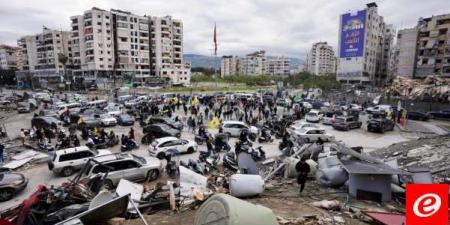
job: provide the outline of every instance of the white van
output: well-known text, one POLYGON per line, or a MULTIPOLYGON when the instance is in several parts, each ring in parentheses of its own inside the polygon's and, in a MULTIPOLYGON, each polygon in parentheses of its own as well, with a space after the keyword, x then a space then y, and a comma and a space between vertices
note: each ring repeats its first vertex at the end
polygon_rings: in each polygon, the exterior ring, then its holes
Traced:
POLYGON ((71 110, 77 108, 81 108, 81 104, 79 103, 70 103, 66 104, 60 104, 56 106, 57 108, 56 107, 58 114, 62 114, 67 109, 71 110))

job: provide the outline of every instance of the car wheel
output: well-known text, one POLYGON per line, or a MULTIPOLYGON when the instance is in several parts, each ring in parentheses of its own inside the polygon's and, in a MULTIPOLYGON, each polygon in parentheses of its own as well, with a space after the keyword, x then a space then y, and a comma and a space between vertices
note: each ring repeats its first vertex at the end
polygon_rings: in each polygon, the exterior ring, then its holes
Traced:
POLYGON ((148 172, 146 177, 146 181, 153 181, 157 179, 158 179, 159 175, 159 170, 155 169, 153 169, 149 171, 148 172))
POLYGON ((189 147, 187 150, 187 154, 188 152, 189 154, 194 152, 195 151, 193 147, 189 147))
POLYGON ((158 153, 156 157, 161 160, 163 160, 165 157, 165 153, 163 152, 159 152, 161 153, 158 153))
POLYGON ((114 188, 114 184, 113 184, 112 180, 108 179, 104 181, 104 187, 109 190, 112 190, 114 188))
POLYGON ((72 175, 75 171, 73 167, 67 166, 69 167, 64 167, 61 172, 62 176, 67 177, 72 175))
POLYGON ((13 198, 14 194, 14 190, 10 188, 4 188, 6 189, 1 189, 0 192, 0 200, 1 202, 6 201, 7 201, 13 198))

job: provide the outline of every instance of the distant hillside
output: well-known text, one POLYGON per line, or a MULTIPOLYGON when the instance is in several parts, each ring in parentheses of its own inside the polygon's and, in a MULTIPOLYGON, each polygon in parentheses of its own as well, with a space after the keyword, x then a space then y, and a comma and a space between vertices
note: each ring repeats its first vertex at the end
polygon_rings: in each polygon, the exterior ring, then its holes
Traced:
MULTIPOLYGON (((191 63, 192 67, 200 67, 211 68, 220 69, 220 57, 209 56, 194 54, 184 54, 184 61, 190 63, 191 63)), ((304 63, 303 59, 297 58, 290 58, 291 62, 291 68, 298 68, 299 65, 304 63)))

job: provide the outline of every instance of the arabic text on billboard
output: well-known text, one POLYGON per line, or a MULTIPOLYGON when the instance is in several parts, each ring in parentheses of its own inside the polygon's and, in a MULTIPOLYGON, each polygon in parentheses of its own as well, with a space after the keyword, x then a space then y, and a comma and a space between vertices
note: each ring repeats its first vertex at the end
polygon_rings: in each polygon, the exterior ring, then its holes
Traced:
POLYGON ((340 30, 341 34, 340 53, 340 57, 343 58, 355 57, 359 57, 363 56, 364 42, 365 21, 366 17, 366 10, 361 10, 363 11, 358 11, 356 15, 346 14, 342 15, 342 22, 340 30))

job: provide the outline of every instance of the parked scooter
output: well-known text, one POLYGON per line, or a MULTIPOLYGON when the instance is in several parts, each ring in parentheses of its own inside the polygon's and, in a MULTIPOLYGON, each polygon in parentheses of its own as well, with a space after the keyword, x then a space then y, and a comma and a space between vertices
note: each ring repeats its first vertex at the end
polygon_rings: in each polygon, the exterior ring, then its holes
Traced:
POLYGON ((139 146, 134 140, 126 138, 124 142, 125 143, 122 143, 121 147, 121 151, 123 152, 130 151, 134 149, 138 149, 139 147, 139 146))
POLYGON ((223 166, 227 169, 231 170, 231 171, 235 172, 239 169, 237 161, 237 157, 235 153, 233 152, 226 152, 228 153, 224 154, 222 161, 223 161, 223 166))
POLYGON ((169 178, 176 178, 179 174, 179 168, 177 164, 173 159, 172 161, 172 157, 169 153, 169 155, 166 155, 166 160, 167 162, 165 168, 166 173, 169 178))
POLYGON ((261 129, 261 133, 258 139, 258 142, 261 143, 269 143, 273 142, 273 139, 270 133, 270 130, 268 128, 264 127, 261 129))

